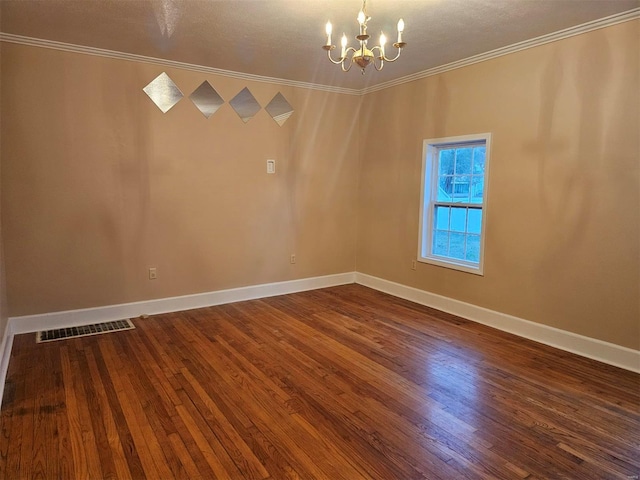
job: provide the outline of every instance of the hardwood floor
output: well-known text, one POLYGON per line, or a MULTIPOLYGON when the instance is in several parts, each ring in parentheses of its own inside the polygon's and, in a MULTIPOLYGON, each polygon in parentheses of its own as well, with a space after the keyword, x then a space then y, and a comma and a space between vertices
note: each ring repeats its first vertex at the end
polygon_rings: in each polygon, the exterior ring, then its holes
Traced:
POLYGON ((523 478, 636 479, 640 472, 640 376, 551 348, 356 285, 351 285, 135 320, 135 330, 35 345, 34 334, 15 337, 1 417, 0 477, 9 479, 38 478, 61 479, 141 478, 378 479, 523 478))

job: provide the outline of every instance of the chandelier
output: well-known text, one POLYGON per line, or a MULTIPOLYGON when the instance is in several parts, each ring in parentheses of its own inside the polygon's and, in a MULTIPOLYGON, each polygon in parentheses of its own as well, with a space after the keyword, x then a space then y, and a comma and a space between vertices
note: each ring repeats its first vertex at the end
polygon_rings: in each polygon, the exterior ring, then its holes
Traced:
POLYGON ((367 45, 370 35, 367 34, 367 22, 372 18, 366 15, 366 0, 364 0, 362 8, 357 16, 357 20, 359 24, 359 34, 355 37, 359 42, 359 48, 347 47, 348 40, 344 32, 341 41, 341 56, 335 61, 331 55, 331 51, 337 47, 331 44, 332 25, 329 20, 326 25, 327 42, 322 48, 327 51, 328 58, 333 63, 341 66, 342 71, 346 72, 350 70, 355 62, 359 67, 364 75, 365 69, 369 64, 373 64, 376 70, 382 70, 385 61, 389 62, 393 62, 399 58, 402 49, 407 43, 402 41, 402 36, 404 29, 404 21, 400 19, 397 25, 398 37, 397 41, 393 45, 398 51, 397 55, 393 58, 388 58, 385 53, 386 36, 382 32, 379 39, 380 44, 369 49, 367 45), (377 51, 377 56, 373 53, 377 51))

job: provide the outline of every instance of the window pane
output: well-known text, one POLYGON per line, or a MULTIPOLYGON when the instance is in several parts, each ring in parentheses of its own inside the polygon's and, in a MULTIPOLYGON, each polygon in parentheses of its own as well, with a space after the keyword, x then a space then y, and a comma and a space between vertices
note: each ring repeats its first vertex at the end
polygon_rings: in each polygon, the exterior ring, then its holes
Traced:
POLYGON ((473 169, 472 174, 484 174, 485 170, 485 163, 486 147, 482 146, 483 147, 478 147, 474 148, 473 157, 473 169))
POLYGON ((484 180, 484 176, 473 176, 471 183, 471 198, 470 203, 483 203, 484 180))
POLYGON ((463 208, 453 207, 451 210, 451 226, 450 230, 460 232, 464 232, 466 228, 466 221, 467 221, 466 217, 467 209, 463 208))
POLYGON ((472 176, 454 176, 453 179, 451 198, 451 202, 462 202, 469 203, 469 198, 472 176))
POLYGON ((455 171, 455 175, 462 174, 471 174, 472 148, 461 148, 456 150, 455 171))
POLYGON ((467 232, 472 233, 481 234, 482 210, 473 208, 468 209, 467 228, 467 232))
POLYGON ((438 230, 449 230, 449 215, 450 207, 436 206, 435 211, 435 228, 438 230))
POLYGON ((448 201, 446 202, 452 201, 453 183, 453 178, 455 177, 449 176, 443 176, 439 178, 438 185, 439 186, 438 190, 437 197, 436 197, 438 201, 448 201))
POLYGON ((449 254, 448 255, 449 257, 463 260, 465 257, 465 235, 461 233, 451 233, 450 236, 449 254))
POLYGON ((435 230, 433 240, 433 255, 447 256, 448 254, 449 233, 445 231, 444 232, 435 230))
POLYGON ((467 248, 465 257, 467 261, 479 262, 480 242, 480 235, 467 235, 467 248))
POLYGON ((454 163, 455 149, 444 149, 440 150, 439 163, 438 175, 450 175, 454 173, 454 163))

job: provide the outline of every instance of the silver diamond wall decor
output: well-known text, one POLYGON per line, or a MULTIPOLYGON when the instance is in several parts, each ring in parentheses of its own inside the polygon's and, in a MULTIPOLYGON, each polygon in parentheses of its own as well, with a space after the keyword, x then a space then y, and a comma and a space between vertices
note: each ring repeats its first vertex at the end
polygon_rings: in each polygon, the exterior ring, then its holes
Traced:
POLYGON ((143 90, 162 112, 165 113, 181 100, 184 95, 176 85, 165 72, 163 72, 146 86, 143 90))
POLYGON ((229 103, 244 123, 247 123, 261 108, 256 100, 247 87, 246 87, 236 95, 229 103))
POLYGON ((292 107, 281 93, 278 93, 269 103, 265 108, 265 109, 273 119, 278 125, 282 126, 286 121, 293 113, 294 111, 292 107))
POLYGON ((189 97, 194 104, 208 120, 224 103, 224 101, 215 89, 205 80, 189 97))

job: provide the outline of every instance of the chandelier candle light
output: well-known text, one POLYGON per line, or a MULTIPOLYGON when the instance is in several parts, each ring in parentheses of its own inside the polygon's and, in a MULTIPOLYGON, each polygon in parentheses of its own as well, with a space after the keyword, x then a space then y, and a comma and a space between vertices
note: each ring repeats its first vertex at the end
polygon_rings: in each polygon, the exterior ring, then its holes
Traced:
POLYGON ((401 53, 402 49, 407 43, 402 41, 402 36, 404 29, 404 22, 401 18, 397 23, 398 36, 398 40, 392 45, 399 50, 397 54, 394 58, 389 58, 385 56, 385 45, 387 40, 385 35, 381 32, 380 39, 380 45, 368 49, 367 44, 370 37, 367 33, 367 22, 372 18, 366 15, 366 0, 364 0, 362 8, 357 16, 357 20, 359 24, 359 34, 355 37, 359 42, 361 46, 357 49, 353 47, 347 47, 348 40, 344 32, 341 41, 341 54, 337 61, 331 57, 331 51, 337 47, 331 43, 332 24, 328 21, 326 25, 327 43, 322 48, 327 51, 328 58, 332 63, 340 65, 342 70, 346 72, 350 70, 354 62, 361 68, 362 74, 365 74, 365 69, 371 62, 377 71, 382 70, 385 61, 389 62, 393 62, 398 59, 401 53), (378 54, 377 57, 373 54, 377 50, 378 54), (348 58, 349 52, 352 55, 348 58))

